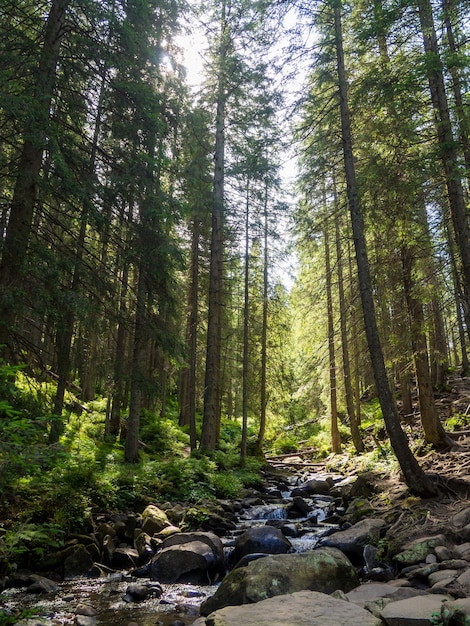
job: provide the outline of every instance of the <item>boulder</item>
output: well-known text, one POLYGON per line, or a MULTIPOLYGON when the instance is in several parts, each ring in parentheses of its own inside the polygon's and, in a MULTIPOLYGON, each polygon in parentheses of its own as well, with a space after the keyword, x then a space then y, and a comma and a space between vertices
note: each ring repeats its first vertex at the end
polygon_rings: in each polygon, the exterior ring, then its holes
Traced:
POLYGON ((178 527, 173 525, 169 525, 163 529, 159 532, 154 535, 154 539, 164 540, 168 537, 170 536, 181 532, 181 529, 178 527))
POLYGON ((314 508, 307 502, 306 502, 304 498, 298 495, 293 497, 292 505, 289 510, 290 515, 293 510, 297 509, 305 518, 314 508))
POLYGON ((258 602, 267 598, 306 590, 330 593, 338 589, 348 592, 359 584, 355 569, 343 553, 333 548, 320 548, 309 552, 301 553, 269 556, 249 562, 246 566, 235 569, 225 577, 214 595, 206 600, 201 606, 201 614, 206 615, 225 606, 258 602))
POLYGON ((345 513, 345 519, 351 523, 354 524, 363 519, 373 514, 374 510, 369 500, 365 498, 358 497, 351 501, 348 506, 345 513))
POLYGON ((196 622, 199 626, 294 626, 339 626, 345 624, 349 626, 380 626, 381 621, 362 608, 340 599, 336 599, 328 595, 312 591, 301 591, 294 593, 271 598, 253 604, 238 606, 228 606, 209 615, 205 620, 201 619, 196 622))
POLYGON ((252 528, 246 531, 236 539, 233 553, 231 560, 234 565, 246 555, 257 553, 274 554, 285 554, 291 549, 292 545, 280 529, 269 525, 265 526, 252 528))
POLYGON ((470 507, 466 507, 453 516, 452 521, 453 526, 460 529, 466 527, 470 522, 470 507))
POLYGON ((324 479, 318 479, 314 478, 307 481, 307 482, 300 486, 300 489, 310 496, 320 494, 328 494, 334 485, 334 481, 330 478, 324 479))
POLYGON ((347 599, 351 602, 360 606, 364 607, 370 603, 381 600, 385 598, 389 598, 395 600, 400 600, 419 595, 426 595, 425 591, 406 586, 407 582, 403 579, 401 582, 403 586, 399 586, 396 581, 386 583, 380 582, 371 582, 362 584, 346 594, 347 599))
POLYGON ((448 542, 445 536, 441 534, 431 537, 424 537, 413 541, 406 544, 401 551, 393 556, 393 560, 402 567, 405 567, 417 564, 425 561, 428 554, 433 552, 433 549, 437 546, 447 546, 448 542))
POLYGON ((215 534, 208 532, 196 532, 192 533, 181 533, 170 536, 162 544, 150 564, 149 572, 151 579, 166 583, 183 582, 190 582, 194 584, 203 584, 212 583, 219 579, 225 572, 225 563, 223 545, 220 539, 215 534))
POLYGON ((445 595, 435 594, 421 595, 406 599, 388 603, 382 611, 381 616, 382 620, 389 626, 431 626, 436 615, 440 616, 443 603, 446 603, 449 598, 445 595))
POLYGON ((110 564, 111 567, 117 569, 134 569, 137 565, 139 561, 139 554, 137 550, 129 547, 119 547, 114 550, 110 564))
POLYGON ((135 549, 137 550, 139 557, 139 563, 145 563, 149 561, 153 555, 154 551, 152 547, 152 543, 151 538, 147 533, 143 532, 139 532, 136 536, 134 542, 135 549))
POLYGON ((385 527, 386 523, 384 520, 377 518, 367 518, 358 522, 346 530, 339 531, 321 540, 321 545, 337 548, 346 554, 348 557, 357 559, 358 557, 362 558, 363 552, 366 545, 370 543, 376 543, 380 537, 381 530, 385 527))
POLYGON ((55 593, 59 590, 59 586, 54 581, 42 576, 28 572, 19 572, 15 572, 10 578, 12 584, 19 587, 28 586, 28 593, 47 594, 55 593))
POLYGON ((236 526, 234 519, 234 515, 226 512, 222 506, 213 502, 203 501, 185 510, 181 525, 186 530, 200 530, 212 532, 220 536, 224 534, 228 531, 235 530, 236 526))
POLYGON ((470 622, 470 598, 463 598, 444 603, 442 604, 441 611, 441 615, 442 623, 446 626, 467 626, 470 622))
POLYGON ((151 536, 162 531, 166 527, 171 525, 166 513, 154 505, 148 505, 145 509, 142 515, 142 531, 151 536))

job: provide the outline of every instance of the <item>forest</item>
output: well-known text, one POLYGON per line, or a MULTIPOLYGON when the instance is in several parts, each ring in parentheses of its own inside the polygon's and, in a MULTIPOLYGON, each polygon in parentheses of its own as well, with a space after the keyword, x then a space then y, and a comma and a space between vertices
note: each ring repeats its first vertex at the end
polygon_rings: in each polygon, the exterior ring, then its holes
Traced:
POLYGON ((467 0, 208 0, 1 0, 0 9, 0 485, 2 506, 35 522, 34 532, 76 526, 93 506, 121 508, 148 501, 149 493, 188 500, 235 493, 243 485, 255 483, 265 455, 289 453, 307 445, 319 459, 344 453, 398 465, 412 494, 427 496, 437 492, 412 449, 447 449, 452 428, 467 425, 467 414, 455 413, 444 424, 436 408, 435 394, 446 389, 449 376, 468 374, 470 337, 470 236, 469 213, 470 151, 470 6, 467 0), (79 488, 82 494, 71 510, 60 506, 79 488), (199 60, 198 79, 190 81, 190 63, 199 60))

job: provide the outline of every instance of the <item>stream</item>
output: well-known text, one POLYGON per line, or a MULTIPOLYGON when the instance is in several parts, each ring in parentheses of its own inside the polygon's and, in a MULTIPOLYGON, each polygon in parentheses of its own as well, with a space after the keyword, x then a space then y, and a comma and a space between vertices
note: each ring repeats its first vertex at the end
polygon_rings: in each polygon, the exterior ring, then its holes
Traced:
MULTIPOLYGON (((75 579, 59 583, 58 593, 37 595, 18 588, 7 588, 0 595, 0 613, 9 614, 28 609, 34 609, 40 615, 57 624, 78 624, 82 626, 126 626, 132 622, 141 626, 184 626, 192 624, 199 616, 199 608, 203 601, 215 593, 217 585, 205 586, 185 584, 162 584, 163 594, 150 595, 142 602, 129 602, 124 599, 128 585, 136 580, 127 572, 115 572, 105 578, 91 579, 75 579), (77 605, 87 605, 96 610, 96 616, 90 617, 80 615, 76 617, 77 605)), ((335 515, 339 512, 335 499, 328 495, 314 495, 307 497, 291 496, 292 492, 300 482, 300 478, 292 477, 282 487, 271 485, 244 504, 237 516, 236 530, 221 537, 228 562, 237 536, 253 526, 271 525, 282 529, 292 545, 291 552, 303 552, 314 549, 320 538, 337 528, 335 515)), ((326 475, 308 474, 307 479, 324 479, 326 475)), ((139 579, 141 584, 145 584, 146 580, 139 579)), ((344 477, 333 477, 338 481, 344 477)))

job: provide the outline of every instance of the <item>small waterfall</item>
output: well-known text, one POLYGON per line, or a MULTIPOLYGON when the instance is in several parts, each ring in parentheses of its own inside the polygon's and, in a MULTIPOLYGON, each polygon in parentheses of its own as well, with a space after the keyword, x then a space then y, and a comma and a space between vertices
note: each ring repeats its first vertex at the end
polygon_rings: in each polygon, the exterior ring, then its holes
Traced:
POLYGON ((278 504, 266 504, 264 505, 259 505, 254 507, 245 515, 241 516, 242 519, 257 520, 283 520, 288 518, 288 514, 287 510, 286 505, 278 504))

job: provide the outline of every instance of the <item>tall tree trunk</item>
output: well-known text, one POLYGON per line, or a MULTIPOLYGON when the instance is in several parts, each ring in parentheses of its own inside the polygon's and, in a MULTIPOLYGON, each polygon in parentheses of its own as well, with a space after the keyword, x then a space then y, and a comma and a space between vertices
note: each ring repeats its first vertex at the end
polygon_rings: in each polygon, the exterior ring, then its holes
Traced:
POLYGON ((406 363, 401 363, 399 367, 399 378, 400 394, 402 405, 402 413, 404 418, 408 419, 412 416, 413 412, 412 398, 411 391, 411 374, 409 365, 406 363))
MULTIPOLYGON (((452 80, 452 88, 455 104, 455 111, 458 125, 459 137, 464 157, 467 174, 468 183, 470 186, 470 142, 469 133, 470 117, 466 109, 463 101, 461 76, 459 70, 458 62, 453 61, 449 63, 449 70, 452 80)), ((452 20, 454 9, 454 0, 442 0, 442 5, 447 38, 448 47, 453 59, 457 59, 458 49, 455 41, 454 30, 452 20)))
POLYGON ((375 382, 385 424, 395 453, 409 489, 418 496, 427 497, 436 495, 437 491, 431 480, 424 472, 410 450, 406 436, 401 427, 395 402, 389 384, 375 316, 374 302, 372 296, 370 270, 368 261, 363 220, 357 186, 351 132, 347 83, 345 71, 341 17, 341 1, 334 0, 334 14, 336 53, 344 162, 347 185, 347 191, 356 255, 359 282, 366 334, 374 374, 375 382))
POLYGON ((214 181, 212 219, 209 289, 209 302, 204 399, 203 421, 201 435, 200 448, 204 450, 214 450, 218 442, 220 428, 221 410, 222 372, 221 364, 222 360, 221 346, 224 297, 224 190, 225 168, 225 133, 226 73, 224 66, 227 53, 227 40, 228 35, 225 14, 225 0, 222 4, 221 29, 221 36, 217 98, 216 127, 214 162, 214 181))
POLYGON ((335 226, 336 254, 340 316, 341 340, 343 363, 343 369, 346 403, 352 439, 356 452, 361 453, 364 449, 363 443, 356 418, 357 413, 354 400, 351 378, 351 371, 349 353, 349 344, 346 319, 347 316, 343 274, 340 229, 338 210, 338 202, 335 182, 334 184, 335 210, 335 219, 334 217, 335 226))
POLYGON ((188 299, 188 308, 189 312, 187 321, 186 332, 186 340, 188 352, 188 366, 184 368, 182 373, 181 396, 182 396, 180 418, 180 425, 189 425, 190 431, 190 442, 191 450, 195 449, 197 444, 196 437, 196 376, 197 354, 197 335, 198 315, 199 305, 198 301, 199 283, 199 261, 200 229, 201 223, 199 217, 194 216, 192 223, 192 235, 191 252, 190 281, 188 299))
POLYGON ((470 230, 459 165, 458 144, 454 139, 445 86, 442 63, 430 0, 417 0, 426 58, 426 70, 435 117, 440 154, 446 182, 450 210, 455 238, 462 266, 462 289, 464 300, 464 307, 467 330, 470 334, 470 230))
POLYGON ((139 445, 140 415, 143 404, 143 397, 144 383, 146 376, 147 350, 147 334, 146 330, 147 326, 146 303, 147 295, 145 271, 141 264, 138 279, 135 310, 134 338, 133 345, 131 381, 130 382, 130 397, 128 418, 126 427, 125 450, 125 458, 127 462, 136 463, 139 458, 138 449, 139 445))
POLYGON ((467 373, 470 369, 470 362, 467 349, 466 335, 464 326, 465 316, 464 312, 465 308, 464 299, 461 287, 461 281, 459 280, 457 264, 455 256, 455 248, 454 241, 451 235, 448 222, 443 214, 442 219, 444 225, 448 246, 448 250, 451 266, 451 274, 452 278, 454 295, 456 306, 456 315, 458 327, 461 353, 462 359, 461 364, 463 373, 467 373))
POLYGON ((446 435, 439 418, 435 403, 430 371, 427 345, 424 327, 424 316, 422 303, 417 300, 413 293, 412 267, 413 263, 412 252, 404 245, 402 251, 403 285, 410 323, 410 337, 414 358, 421 422, 426 442, 436 447, 440 447, 446 444, 446 435))
POLYGON ((6 346, 3 355, 9 359, 12 355, 14 336, 14 327, 17 311, 21 310, 23 277, 40 178, 40 173, 49 124, 51 103, 56 82, 57 67, 61 45, 65 30, 66 13, 70 0, 53 0, 45 26, 44 39, 35 77, 34 103, 23 132, 23 145, 19 161, 17 177, 10 208, 10 212, 0 268, 0 345, 6 346))
POLYGON ((268 279, 269 262, 268 243, 268 182, 266 179, 264 194, 264 227, 263 231, 264 245, 263 278, 263 307, 262 320, 261 343, 261 372, 260 405, 260 419, 258 435, 255 448, 255 453, 258 457, 262 455, 262 448, 264 440, 266 428, 267 388, 267 341, 268 319, 268 290, 269 286, 268 279))
MULTIPOLYGON (((333 453, 341 453, 341 441, 338 426, 337 395, 336 370, 335 338, 333 312, 332 289, 331 284, 332 280, 331 269, 328 225, 328 221, 325 219, 324 234, 324 242, 326 281, 327 311, 328 339, 329 366, 330 404, 331 445, 333 453)), ((324 205, 327 204, 324 197, 324 205)))
POLYGON ((245 462, 247 454, 247 439, 248 417, 248 392, 249 370, 249 200, 250 182, 248 177, 246 188, 245 234, 245 258, 244 281, 244 297, 243 320, 243 346, 242 369, 242 427, 241 450, 241 458, 242 464, 245 462))
POLYGON ((352 310, 352 335, 353 357, 353 382, 354 406, 356 410, 355 420, 359 428, 362 417, 360 400, 361 394, 360 361, 359 336, 360 316, 356 302, 357 293, 355 285, 357 283, 353 279, 353 260, 351 250, 351 245, 348 238, 348 266, 349 288, 349 294, 352 310))
POLYGON ((434 297, 429 305, 432 323, 431 327, 430 344, 431 366, 431 379, 433 386, 437 389, 443 389, 446 383, 449 363, 448 346, 448 340, 442 312, 438 299, 434 297))
POLYGON ((118 317, 116 342, 114 354, 113 375, 113 386, 111 408, 107 434, 115 437, 119 434, 121 426, 121 411, 123 403, 125 370, 126 354, 127 324, 127 297, 129 274, 129 261, 125 259, 121 277, 120 286, 119 308, 118 317))

